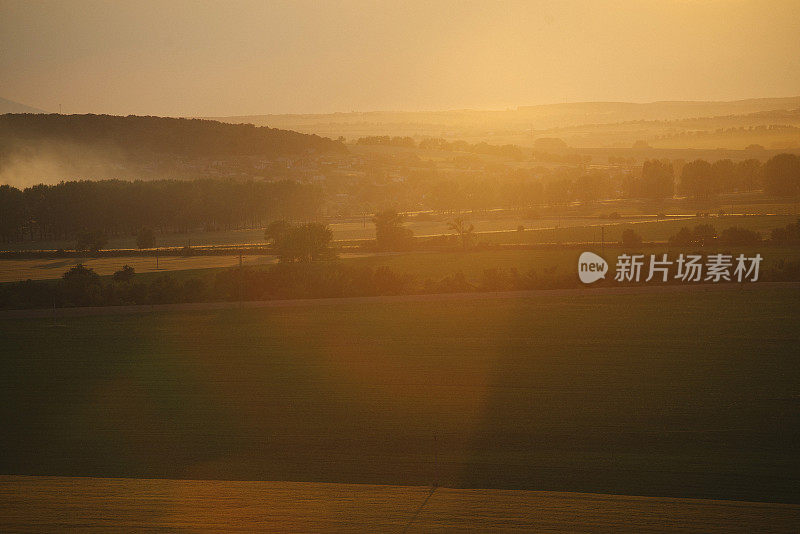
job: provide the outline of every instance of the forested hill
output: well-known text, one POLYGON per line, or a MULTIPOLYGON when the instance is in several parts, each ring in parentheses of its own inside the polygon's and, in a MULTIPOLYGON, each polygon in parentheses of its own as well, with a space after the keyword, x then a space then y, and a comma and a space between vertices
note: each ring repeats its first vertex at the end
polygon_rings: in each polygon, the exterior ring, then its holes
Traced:
POLYGON ((211 120, 134 116, 38 114, 0 114, 0 147, 7 149, 17 146, 28 146, 43 142, 76 144, 101 149, 111 148, 129 153, 173 154, 177 156, 223 158, 241 156, 259 156, 270 158, 304 153, 310 150, 317 152, 333 152, 346 150, 342 144, 320 136, 245 124, 228 124, 211 120))

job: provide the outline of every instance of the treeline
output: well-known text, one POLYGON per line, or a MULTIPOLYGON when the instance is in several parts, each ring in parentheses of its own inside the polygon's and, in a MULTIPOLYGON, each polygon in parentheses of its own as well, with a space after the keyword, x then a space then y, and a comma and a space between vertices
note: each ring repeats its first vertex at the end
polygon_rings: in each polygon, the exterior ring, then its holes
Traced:
MULTIPOLYGON (((61 279, 53 281, 28 281, 0 284, 0 309, 51 308, 90 306, 142 305, 226 301, 263 301, 267 300, 427 294, 480 291, 502 291, 569 288, 582 286, 574 272, 558 273, 551 269, 532 269, 522 272, 514 268, 487 268, 474 280, 468 279, 461 270, 440 278, 421 279, 413 274, 397 272, 385 267, 376 268, 349 266, 336 262, 283 263, 264 268, 242 267, 220 270, 212 273, 177 277, 170 274, 138 276, 132 268, 125 266, 110 277, 100 277, 92 269, 79 265, 64 273, 61 279)), ((800 281, 800 262, 782 261, 761 271, 760 281, 800 281)), ((610 281, 599 281, 597 286, 611 285, 610 281)))
POLYGON ((253 155, 269 157, 303 153, 309 150, 347 152, 342 143, 318 136, 264 127, 256 127, 251 124, 229 124, 210 120, 137 116, 34 114, 0 114, 0 152, 44 142, 74 144, 102 149, 115 148, 132 154, 149 153, 168 153, 192 158, 203 157, 227 157, 253 155))
POLYGON ((765 192, 773 196, 790 197, 800 195, 800 156, 786 153, 774 156, 763 164, 758 159, 748 159, 736 162, 729 159, 718 160, 713 163, 700 159, 685 163, 666 160, 649 160, 644 162, 641 172, 638 176, 633 176, 624 182, 624 196, 631 198, 653 198, 658 199, 669 198, 676 194, 703 200, 709 199, 717 194, 757 190, 763 188, 765 192))
POLYGON ((0 186, 0 241, 11 242, 27 239, 36 240, 65 240, 76 239, 85 232, 108 236, 135 235, 144 227, 154 227, 163 232, 186 232, 191 229, 224 230, 243 227, 263 227, 270 221, 277 219, 311 220, 319 214, 324 201, 324 194, 319 186, 288 181, 276 182, 202 179, 193 181, 173 180, 139 181, 132 182, 116 180, 62 182, 56 185, 36 185, 22 190, 6 185, 0 186))
POLYGON ((28 281, 0 284, 0 308, 8 309, 189 303, 193 302, 270 300, 312 298, 352 297, 513 289, 540 289, 575 286, 574 276, 557 276, 552 273, 537 274, 535 270, 520 274, 516 270, 487 269, 477 283, 469 282, 461 271, 438 279, 421 280, 415 275, 397 272, 385 267, 373 268, 349 266, 336 262, 283 263, 264 268, 242 267, 219 270, 213 274, 179 277, 168 274, 153 276, 138 275, 127 265, 110 277, 101 277, 91 269, 79 264, 64 273, 61 279, 53 281, 28 281))
MULTIPOLYGON (((781 246, 800 246, 800 218, 795 223, 791 223, 785 226, 771 229, 769 236, 765 238, 760 232, 739 226, 733 226, 726 228, 719 234, 713 224, 700 224, 691 229, 685 226, 680 228, 678 232, 669 237, 668 242, 671 247, 706 247, 714 245, 727 246, 750 246, 762 244, 781 246)), ((622 232, 620 244, 626 248, 641 247, 644 239, 631 227, 622 232)))
MULTIPOLYGON (((450 152, 465 152, 469 153, 494 156, 509 160, 517 161, 532 160, 544 162, 552 162, 578 164, 589 163, 591 156, 568 152, 555 152, 536 149, 526 149, 514 144, 498 145, 493 145, 483 142, 472 144, 462 140, 448 141, 442 138, 424 138, 417 143, 412 137, 404 136, 367 136, 357 139, 356 144, 363 145, 375 145, 438 150, 450 152)), ((555 146, 550 149, 568 149, 567 145, 555 146)))
POLYGON ((519 167, 504 165, 461 154, 454 169, 424 168, 424 162, 409 163, 392 171, 403 180, 384 179, 380 184, 362 180, 338 184, 330 181, 326 183, 326 192, 346 194, 351 212, 377 211, 386 206, 393 206, 399 211, 433 210, 437 211, 484 210, 498 208, 539 210, 547 206, 565 206, 577 202, 586 204, 607 199, 641 199, 664 200, 679 196, 706 202, 719 194, 763 190, 770 195, 782 197, 797 197, 800 174, 797 155, 780 154, 763 163, 753 158, 741 161, 721 160, 713 163, 703 160, 688 162, 677 160, 648 160, 640 167, 629 164, 594 167, 581 165, 548 167, 519 167))

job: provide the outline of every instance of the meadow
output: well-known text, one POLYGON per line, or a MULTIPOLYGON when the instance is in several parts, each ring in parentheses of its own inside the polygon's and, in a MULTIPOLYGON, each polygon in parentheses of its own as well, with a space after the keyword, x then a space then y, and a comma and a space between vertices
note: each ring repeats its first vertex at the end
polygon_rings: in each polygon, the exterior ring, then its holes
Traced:
POLYGON ((797 286, 729 288, 580 293, 538 292, 535 297, 496 299, 484 295, 455 301, 426 296, 408 301, 375 300, 247 309, 205 310, 37 319, 0 318, 0 359, 3 369, 0 472, 8 474, 242 480, 274 480, 566 491, 800 503, 796 441, 800 438, 797 286))

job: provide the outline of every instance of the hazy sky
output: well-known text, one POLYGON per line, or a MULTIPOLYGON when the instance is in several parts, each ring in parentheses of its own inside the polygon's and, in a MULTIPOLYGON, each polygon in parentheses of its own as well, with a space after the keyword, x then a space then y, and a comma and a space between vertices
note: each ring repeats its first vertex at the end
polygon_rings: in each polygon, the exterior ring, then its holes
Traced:
POLYGON ((531 104, 576 101, 726 100, 755 97, 800 95, 800 0, 618 0, 498 2, 436 1, 339 2, 330 0, 279 2, 113 2, 61 1, 49 3, 0 0, 0 96, 54 112, 61 103, 65 113, 94 113, 217 116, 246 114, 384 110, 495 109, 531 104))

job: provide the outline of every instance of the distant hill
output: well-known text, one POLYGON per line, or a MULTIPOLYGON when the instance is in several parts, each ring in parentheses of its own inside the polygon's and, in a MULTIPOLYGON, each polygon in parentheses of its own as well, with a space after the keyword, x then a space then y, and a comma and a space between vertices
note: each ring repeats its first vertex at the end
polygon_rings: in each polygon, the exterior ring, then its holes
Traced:
POLYGON ((76 143, 104 148, 111 146, 127 152, 146 152, 203 157, 260 156, 272 157, 314 150, 322 152, 329 151, 343 151, 344 147, 339 143, 319 136, 265 127, 256 127, 251 124, 228 124, 210 120, 135 116, 36 114, 5 114, 0 117, 0 143, 4 145, 44 141, 76 143))
POLYGON ((43 110, 39 109, 28 106, 9 100, 0 97, 0 114, 11 113, 47 113, 43 110))
POLYGON ((0 182, 22 186, 43 182, 56 183, 61 180, 123 178, 127 179, 188 178, 205 177, 242 178, 264 176, 266 162, 274 162, 281 157, 302 157, 347 151, 343 144, 320 136, 244 124, 229 124, 208 120, 133 116, 37 114, 0 114, 0 182))
POLYGON ((664 101, 648 103, 602 102, 571 103, 521 107, 516 112, 531 117, 541 117, 550 120, 560 120, 574 124, 598 124, 642 120, 669 120, 746 114, 769 111, 795 109, 800 107, 800 96, 795 97, 750 99, 734 101, 664 101))
POLYGON ((587 125, 611 124, 634 121, 675 120, 703 117, 728 116, 767 112, 775 112, 800 108, 800 96, 795 97, 750 99, 726 102, 669 101, 648 103, 602 102, 567 103, 519 107, 515 109, 490 111, 468 110, 456 110, 429 112, 382 111, 297 115, 265 115, 226 117, 216 119, 224 122, 266 125, 333 137, 344 136, 350 138, 369 135, 416 135, 453 138, 486 138, 511 132, 538 131, 587 125))

